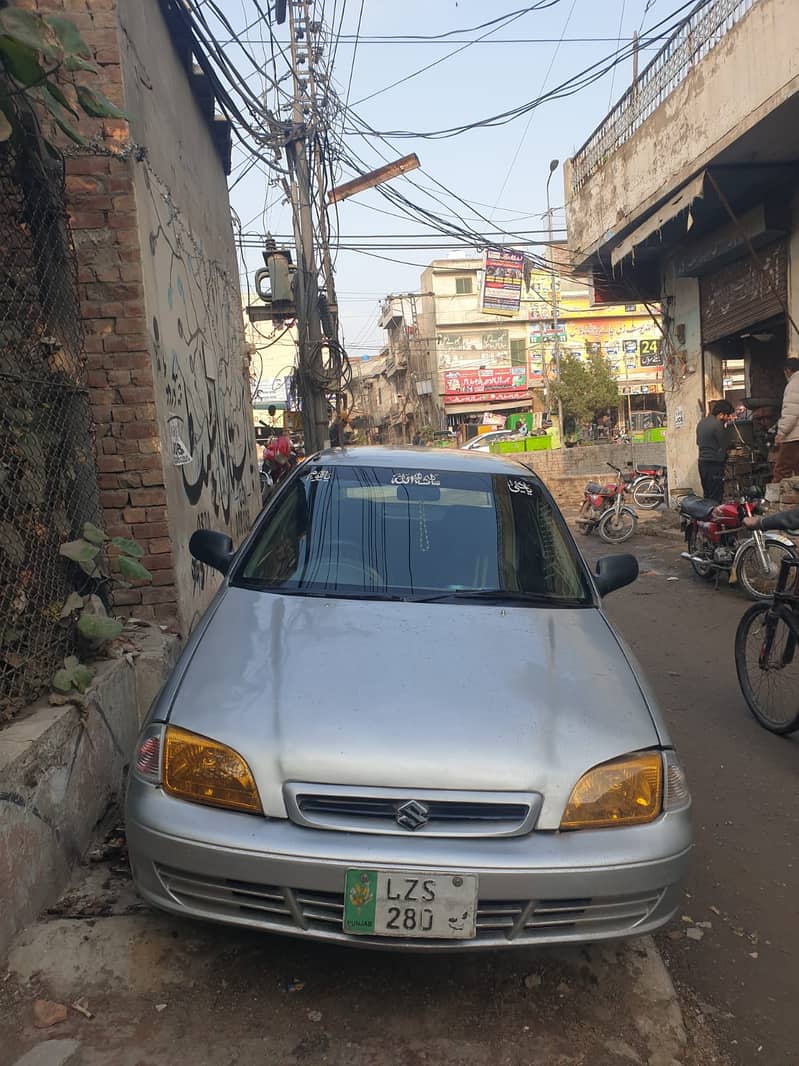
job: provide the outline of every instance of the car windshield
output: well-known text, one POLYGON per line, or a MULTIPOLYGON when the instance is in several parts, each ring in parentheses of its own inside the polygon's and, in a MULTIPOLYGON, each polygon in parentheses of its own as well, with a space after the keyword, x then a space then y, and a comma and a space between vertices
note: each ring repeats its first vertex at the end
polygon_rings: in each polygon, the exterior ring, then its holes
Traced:
POLYGON ((313 595, 440 600, 470 598, 490 603, 492 595, 510 602, 592 603, 592 597, 573 547, 536 480, 530 477, 463 471, 433 471, 374 467, 309 465, 281 494, 250 547, 232 583, 267 590, 313 595))

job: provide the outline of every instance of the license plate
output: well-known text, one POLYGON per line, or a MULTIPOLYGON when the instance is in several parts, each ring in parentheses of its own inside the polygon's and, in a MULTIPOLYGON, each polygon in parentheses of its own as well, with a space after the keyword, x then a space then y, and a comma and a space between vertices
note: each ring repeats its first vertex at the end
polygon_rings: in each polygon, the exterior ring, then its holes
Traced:
POLYGON ((424 874, 403 870, 385 871, 351 869, 347 871, 343 928, 347 933, 390 937, 446 939, 467 939, 475 937, 475 927, 478 879, 473 875, 443 874, 438 873, 424 874))

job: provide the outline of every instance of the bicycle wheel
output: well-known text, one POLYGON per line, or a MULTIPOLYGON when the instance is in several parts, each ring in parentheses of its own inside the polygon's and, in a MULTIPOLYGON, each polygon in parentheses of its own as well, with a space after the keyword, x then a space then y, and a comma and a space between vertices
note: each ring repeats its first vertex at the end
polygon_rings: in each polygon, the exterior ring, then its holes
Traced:
POLYGON ((635 483, 632 494, 634 502, 640 507, 644 509, 655 509, 664 501, 664 492, 655 478, 643 478, 635 483))
POLYGON ((767 603, 758 603, 749 608, 742 617, 737 628, 735 642, 735 663, 740 686, 750 711, 764 728, 778 735, 791 733, 799 729, 799 626, 793 613, 785 607, 774 607, 767 603))
POLYGON ((599 522, 598 529, 600 536, 605 542, 614 544, 623 543, 635 533, 637 525, 637 516, 630 508, 622 507, 617 516, 615 509, 608 510, 599 522))
POLYGON ((772 597, 776 589, 782 559, 791 557, 795 554, 788 546, 776 541, 767 541, 765 547, 765 552, 768 564, 768 570, 764 570, 755 543, 742 550, 737 569, 738 581, 745 592, 752 600, 766 600, 772 597))

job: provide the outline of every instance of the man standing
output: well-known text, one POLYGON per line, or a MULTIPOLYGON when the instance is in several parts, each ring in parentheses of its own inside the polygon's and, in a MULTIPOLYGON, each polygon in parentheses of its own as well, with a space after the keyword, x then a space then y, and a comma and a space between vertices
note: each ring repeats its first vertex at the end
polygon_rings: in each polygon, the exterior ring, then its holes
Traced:
POLYGON ((778 449, 773 475, 774 482, 779 482, 783 479, 799 472, 799 372, 799 358, 792 357, 786 360, 784 370, 787 382, 783 397, 781 416, 778 423, 775 441, 778 449))
POLYGON ((733 416, 733 406, 728 400, 717 400, 712 403, 709 415, 705 416, 697 425, 696 438, 698 448, 699 470, 704 498, 721 503, 723 498, 724 471, 727 451, 734 442, 733 431, 727 426, 733 416))

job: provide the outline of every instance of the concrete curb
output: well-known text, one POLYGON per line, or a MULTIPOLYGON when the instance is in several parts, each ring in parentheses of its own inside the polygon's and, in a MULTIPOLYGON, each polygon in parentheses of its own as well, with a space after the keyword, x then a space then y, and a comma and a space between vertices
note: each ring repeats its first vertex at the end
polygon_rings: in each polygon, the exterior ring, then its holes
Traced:
POLYGON ((80 1061, 81 1044, 76 1040, 70 1039, 55 1039, 44 1041, 36 1046, 15 1062, 14 1066, 76 1066, 80 1061))
POLYGON ((157 626, 136 629, 134 640, 142 649, 131 664, 125 657, 100 663, 89 693, 84 716, 75 705, 51 706, 44 700, 0 731, 0 958, 4 955, 14 934, 58 896, 66 884, 72 867, 89 845, 96 825, 120 790, 145 707, 163 683, 177 658, 177 638, 163 634, 157 626))

